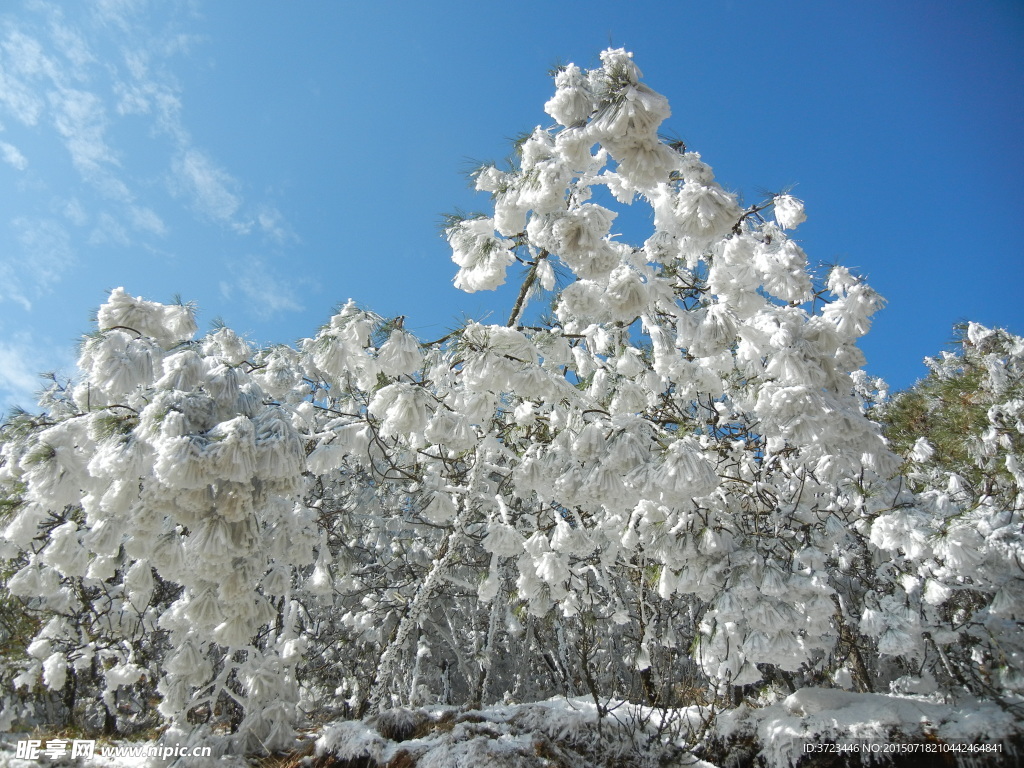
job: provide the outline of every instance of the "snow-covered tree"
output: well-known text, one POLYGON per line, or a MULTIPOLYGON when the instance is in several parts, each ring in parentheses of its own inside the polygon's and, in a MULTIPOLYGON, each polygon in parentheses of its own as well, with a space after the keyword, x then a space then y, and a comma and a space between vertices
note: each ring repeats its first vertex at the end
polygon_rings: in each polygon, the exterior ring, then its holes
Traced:
MULTIPOLYGON (((916 658, 930 679, 937 678, 948 688, 962 688, 984 697, 994 697, 1024 714, 1019 698, 1024 690, 1024 420, 1024 338, 969 322, 959 329, 954 351, 927 360, 929 375, 888 404, 881 413, 891 445, 906 458, 905 481, 915 493, 915 504, 884 514, 871 522, 870 541, 891 554, 891 592, 878 600, 895 600, 912 615, 908 626, 893 627, 902 645, 900 655, 916 658)), ((880 624, 867 616, 867 623, 880 624)))
MULTIPOLYGON (((83 342, 77 381, 50 391, 43 416, 19 416, 6 428, 0 473, 9 499, 3 534, 6 590, 36 622, 23 659, 0 670, 13 691, 90 686, 114 718, 133 696, 157 692, 161 718, 199 738, 211 728, 229 726, 237 747, 253 752, 288 745, 296 725, 317 712, 358 716, 400 705, 538 700, 554 695, 590 696, 602 716, 614 698, 667 707, 697 703, 718 708, 811 684, 883 691, 895 677, 920 679, 923 660, 954 656, 945 685, 955 687, 962 654, 934 623, 962 621, 950 601, 969 604, 974 641, 1008 693, 1019 670, 1019 574, 996 572, 1020 556, 1021 542, 997 526, 1019 526, 1019 506, 1004 510, 980 489, 967 522, 953 487, 941 498, 926 481, 899 475, 903 461, 866 413, 881 385, 864 374, 857 344, 882 301, 869 287, 841 266, 815 276, 793 232, 805 219, 803 202, 781 193, 747 205, 718 184, 701 156, 658 137, 669 103, 643 83, 630 53, 608 49, 596 69, 561 68, 546 111, 557 123, 526 136, 509 168, 485 166, 473 174, 478 190, 491 194, 494 215, 450 220, 446 234, 464 291, 493 290, 517 271, 521 289, 505 325, 469 322, 438 341, 422 342, 392 322, 347 302, 314 336, 295 345, 256 349, 227 328, 198 338, 190 307, 148 302, 117 289, 99 310, 96 331, 83 342), (629 242, 613 230, 619 211, 649 207, 653 224, 642 240, 629 242), (985 538, 992 567, 983 585, 963 586, 978 561, 972 531, 985 538), (930 525, 943 536, 914 549, 930 525), (538 298, 553 308, 548 318, 529 307, 538 298)), ((997 464, 1013 406, 1004 404, 978 454, 997 464)))

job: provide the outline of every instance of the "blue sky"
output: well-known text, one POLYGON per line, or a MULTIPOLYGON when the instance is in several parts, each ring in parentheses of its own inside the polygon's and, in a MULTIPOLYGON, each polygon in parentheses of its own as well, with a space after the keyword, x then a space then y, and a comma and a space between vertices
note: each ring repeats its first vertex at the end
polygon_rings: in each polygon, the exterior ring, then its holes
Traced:
POLYGON ((649 85, 669 97, 674 116, 665 125, 712 165, 720 182, 751 201, 788 186, 807 203, 808 221, 797 233, 812 262, 840 262, 863 274, 889 302, 863 344, 870 371, 902 389, 924 374, 922 358, 942 350, 954 321, 970 319, 1024 333, 1021 230, 1024 194, 1024 6, 1016 2, 738 2, 406 2, 95 0, 73 3, 19 0, 0 7, 0 408, 31 404, 35 372, 57 368, 72 373, 76 342, 111 287, 165 302, 177 294, 199 304, 201 329, 218 318, 258 342, 289 342, 312 333, 349 296, 383 315, 408 315, 406 326, 425 339, 439 337, 462 314, 502 322, 513 299, 509 290, 468 296, 452 288, 455 267, 437 229, 441 212, 487 208, 461 175, 471 161, 505 157, 510 136, 551 122, 541 109, 553 90, 546 70, 559 61, 592 67, 608 45, 632 49, 649 85))

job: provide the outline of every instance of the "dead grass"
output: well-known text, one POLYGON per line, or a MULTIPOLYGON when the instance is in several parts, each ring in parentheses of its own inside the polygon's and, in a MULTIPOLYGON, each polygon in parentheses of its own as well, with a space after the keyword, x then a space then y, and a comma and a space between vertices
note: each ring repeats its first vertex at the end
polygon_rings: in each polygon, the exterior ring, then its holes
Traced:
POLYGON ((270 755, 250 760, 251 764, 256 768, 299 768, 304 765, 303 761, 308 757, 312 757, 315 752, 315 742, 312 740, 307 740, 297 749, 290 753, 282 755, 270 755))

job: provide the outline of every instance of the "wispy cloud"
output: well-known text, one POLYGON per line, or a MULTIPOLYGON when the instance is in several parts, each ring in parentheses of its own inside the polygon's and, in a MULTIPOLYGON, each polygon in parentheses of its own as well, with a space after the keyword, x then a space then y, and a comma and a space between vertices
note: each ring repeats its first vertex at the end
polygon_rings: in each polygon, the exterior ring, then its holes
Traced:
POLYGON ((3 161, 20 171, 26 170, 28 166, 28 161, 18 148, 11 144, 6 142, 0 141, 0 157, 2 157, 3 161))
POLYGON ((49 99, 53 108, 54 126, 62 137, 74 165, 84 178, 101 186, 108 195, 123 199, 130 196, 126 185, 121 180, 106 178, 118 164, 116 154, 106 141, 107 119, 105 106, 101 98, 93 92, 67 88, 60 88, 50 92, 49 99))
POLYGON ((54 219, 46 218, 16 217, 11 223, 20 252, 3 264, 3 280, 0 280, 0 299, 13 300, 27 309, 31 308, 32 297, 47 291, 77 260, 68 232, 60 222, 54 219))
POLYGON ((95 63, 96 59, 85 39, 78 30, 65 24, 62 13, 57 8, 51 15, 50 29, 56 47, 75 69, 76 72, 80 72, 89 65, 95 63))
MULTIPOLYGON (((237 238, 259 241, 259 246, 283 249, 299 240, 281 210, 251 192, 236 169, 229 168, 209 149, 198 145, 188 128, 186 95, 174 74, 176 63, 190 54, 199 37, 189 31, 195 10, 190 0, 165 5, 144 0, 93 0, 87 5, 63 4, 49 0, 25 0, 18 12, 0 15, 0 162, 25 173, 21 182, 52 191, 47 204, 7 222, 12 247, 0 254, 0 301, 14 302, 28 309, 80 260, 85 261, 95 246, 132 247, 159 254, 175 253, 172 227, 182 214, 222 229, 237 238), (37 149, 53 139, 60 143, 78 183, 53 176, 51 158, 37 149), (81 227, 81 252, 77 256, 70 233, 81 227), (18 133, 5 134, 4 123, 18 127, 18 133)), ((287 275, 274 273, 269 256, 243 265, 222 265, 240 275, 224 291, 248 302, 257 316, 300 310, 301 305, 287 275)))
POLYGON ((263 260, 257 257, 250 257, 243 261, 231 264, 232 272, 239 275, 234 282, 222 281, 220 285, 222 295, 227 299, 237 298, 247 303, 250 310, 256 315, 264 318, 288 311, 301 311, 305 308, 297 299, 295 288, 288 280, 269 268, 263 260))
POLYGON ((117 153, 108 141, 109 116, 104 97, 91 84, 95 58, 86 40, 79 32, 63 22, 63 12, 55 6, 41 3, 34 5, 50 23, 34 24, 24 20, 19 25, 8 19, 0 46, 0 108, 26 127, 51 126, 65 147, 73 165, 81 177, 108 199, 126 202, 134 198, 130 186, 122 176, 117 153))
POLYGON ((14 343, 7 341, 0 341, 0 409, 6 412, 16 405, 27 409, 34 401, 34 393, 40 389, 39 371, 34 368, 37 351, 24 344, 14 343))
POLYGON ((75 366, 72 347, 56 347, 46 339, 38 339, 26 331, 13 334, 4 334, 4 338, 0 339, 0 412, 7 412, 15 406, 31 410, 37 399, 36 393, 44 388, 45 383, 40 377, 40 373, 69 372, 75 366))
POLYGON ((84 226, 88 221, 88 215, 79 199, 76 197, 64 202, 62 213, 69 221, 77 226, 84 226))
POLYGON ((166 225, 159 215, 150 208, 143 206, 132 206, 130 209, 131 219, 134 229, 160 236, 166 235, 168 230, 166 225))
POLYGON ((103 24, 115 27, 118 31, 127 32, 132 31, 135 24, 135 19, 144 4, 136 0, 96 0, 93 4, 93 11, 95 18, 103 24))
POLYGON ((104 212, 97 217, 96 222, 88 238, 89 244, 94 246, 105 245, 113 245, 125 247, 131 244, 131 239, 127 230, 121 221, 108 213, 104 212))
POLYGON ((262 205, 257 209, 256 222, 262 232, 273 241, 280 245, 288 243, 297 242, 298 238, 278 209, 270 205, 262 205))
POLYGON ((175 159, 172 166, 176 186, 190 197, 196 210, 204 217, 210 220, 222 223, 233 223, 236 229, 241 225, 234 219, 241 205, 241 197, 233 190, 238 188, 238 182, 228 173, 217 165, 204 153, 193 147, 187 147, 175 159))
POLYGON ((21 123, 28 126, 36 126, 45 107, 45 101, 40 95, 36 85, 37 81, 53 71, 54 67, 43 54, 43 48, 37 40, 17 30, 8 30, 0 46, 0 104, 21 123))

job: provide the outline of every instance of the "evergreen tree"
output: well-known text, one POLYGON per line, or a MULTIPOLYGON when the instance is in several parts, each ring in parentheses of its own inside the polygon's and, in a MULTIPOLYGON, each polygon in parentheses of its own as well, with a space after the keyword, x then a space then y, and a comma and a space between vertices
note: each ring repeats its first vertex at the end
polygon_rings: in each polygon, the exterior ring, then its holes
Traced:
POLYGON ((916 505, 879 517, 872 523, 871 541, 892 554, 894 567, 903 573, 899 599, 916 608, 925 645, 920 656, 923 667, 942 679, 944 687, 962 687, 982 696, 993 696, 1019 711, 1024 657, 1024 537, 1021 525, 1024 508, 1024 477, 1021 454, 1024 449, 1024 338, 969 322, 958 328, 953 351, 926 360, 929 375, 880 410, 886 436, 895 450, 906 457, 905 482, 915 493, 916 505))

